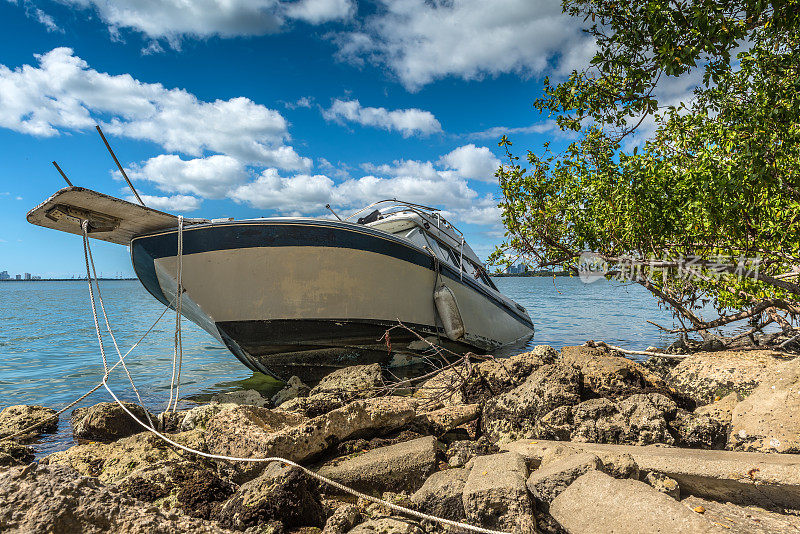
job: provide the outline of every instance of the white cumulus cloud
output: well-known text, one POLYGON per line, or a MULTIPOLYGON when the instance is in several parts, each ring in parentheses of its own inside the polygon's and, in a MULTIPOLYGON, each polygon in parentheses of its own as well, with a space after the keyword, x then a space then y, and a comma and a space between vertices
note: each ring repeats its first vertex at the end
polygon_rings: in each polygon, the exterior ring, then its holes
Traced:
POLYGON ((179 48, 181 37, 205 38, 215 36, 223 37, 250 36, 262 35, 279 32, 288 20, 294 19, 313 24, 318 24, 351 17, 354 11, 353 0, 299 0, 291 1, 269 0, 114 0, 61 0, 64 2, 83 9, 93 9, 104 23, 108 25, 113 33, 122 28, 134 30, 154 39, 166 38, 174 48, 179 48))
POLYGON ((500 162, 490 150, 486 147, 478 147, 473 144, 469 144, 455 149, 441 158, 439 162, 447 167, 454 170, 462 177, 481 181, 492 182, 496 181, 494 174, 500 166, 500 162))
POLYGON ((93 70, 69 48, 57 48, 45 54, 36 56, 40 66, 25 65, 13 70, 0 64, 0 127, 38 136, 55 136, 66 130, 88 129, 100 122, 106 132, 120 136, 157 143, 167 150, 201 157, 206 151, 227 154, 245 162, 287 169, 304 169, 310 167, 311 161, 298 155, 293 148, 284 143, 289 138, 287 122, 280 113, 243 97, 207 102, 182 89, 169 89, 160 84, 140 82, 128 74, 112 75, 93 70))
POLYGON ((135 166, 125 171, 132 180, 147 181, 152 183, 159 189, 163 191, 197 195, 204 198, 217 199, 225 197, 230 189, 249 180, 250 174, 238 160, 229 156, 221 155, 215 155, 204 158, 185 160, 176 155, 160 155, 146 161, 143 165, 135 166))
MULTIPOLYGON (((162 196, 144 195, 140 195, 144 204, 148 207, 167 212, 174 212, 183 213, 197 210, 200 206, 202 201, 196 197, 185 195, 162 196)), ((131 202, 138 202, 132 195, 125 198, 131 202)))
POLYGON ((350 18, 353 14, 355 10, 355 4, 350 0, 301 0, 286 5, 285 12, 288 17, 301 20, 311 24, 319 24, 330 21, 350 18))
POLYGON ((414 90, 434 80, 448 76, 475 79, 487 75, 515 72, 525 75, 539 73, 552 67, 551 61, 560 59, 561 70, 585 63, 593 53, 592 42, 581 33, 574 20, 561 12, 561 3, 553 0, 378 0, 379 10, 357 31, 340 33, 335 37, 340 58, 360 63, 366 58, 375 60, 388 66, 408 88, 414 90))
POLYGON ((416 134, 428 135, 442 131, 441 125, 432 113, 415 108, 409 109, 391 110, 381 107, 363 107, 358 100, 344 100, 336 99, 330 108, 323 111, 323 116, 328 120, 340 122, 352 122, 365 126, 375 127, 381 129, 399 131, 405 138, 416 134))

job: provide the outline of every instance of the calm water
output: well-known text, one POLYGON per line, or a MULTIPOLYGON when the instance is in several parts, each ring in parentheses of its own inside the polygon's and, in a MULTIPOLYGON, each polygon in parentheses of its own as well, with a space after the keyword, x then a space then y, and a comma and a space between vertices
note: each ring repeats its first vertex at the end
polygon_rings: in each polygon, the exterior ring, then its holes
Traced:
MULTIPOLYGON (((12 404, 38 404, 59 409, 96 385, 102 376, 103 368, 89 306, 86 281, 67 282, 20 282, 0 283, 0 409, 12 404)), ((545 343, 557 347, 581 344, 588 339, 602 340, 628 348, 643 349, 650 345, 661 346, 673 341, 645 320, 653 320, 665 325, 672 325, 671 315, 657 306, 653 298, 641 287, 602 281, 587 285, 574 278, 509 278, 494 279, 498 287, 528 309, 536 326, 536 335, 531 345, 545 343)), ((184 405, 203 400, 217 392, 252 388, 268 393, 276 387, 266 376, 253 374, 212 337, 189 322, 183 321, 184 357, 181 395, 184 405)), ((163 411, 167 402, 171 372, 174 315, 170 312, 126 360, 147 407, 154 411, 163 411)), ((123 354, 131 347, 162 312, 164 307, 148 294, 136 280, 100 282, 111 325, 123 354)), ((63 414, 58 433, 44 438, 37 446, 40 454, 62 449, 71 441, 67 414, 63 414)), ((122 399, 136 400, 123 372, 115 372, 108 383, 122 399)), ((112 399, 102 388, 83 404, 112 399)), ((117 361, 110 339, 105 339, 110 362, 117 361)))

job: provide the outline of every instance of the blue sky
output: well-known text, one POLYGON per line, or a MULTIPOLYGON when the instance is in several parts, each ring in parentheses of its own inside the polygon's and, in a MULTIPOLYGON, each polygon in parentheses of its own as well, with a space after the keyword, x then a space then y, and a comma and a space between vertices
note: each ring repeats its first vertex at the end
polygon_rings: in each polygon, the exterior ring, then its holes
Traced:
MULTIPOLYGON (((78 274, 83 271, 80 238, 32 226, 25 221, 26 212, 64 185, 50 162, 56 159, 74 184, 125 197, 129 195, 93 126, 100 123, 147 205, 188 216, 244 218, 273 215, 323 215, 326 202, 346 213, 380 198, 393 197, 439 206, 464 231, 473 247, 484 259, 503 235, 497 204, 498 186, 493 174, 501 160, 497 141, 503 132, 513 138, 515 150, 540 149, 544 141, 563 142, 550 121, 531 108, 546 75, 557 78, 588 61, 593 49, 577 22, 561 14, 560 2, 533 0, 191 0, 68 0, 50 1, 0 0, 0 270, 55 276, 78 274)), ((126 248, 99 243, 94 246, 98 269, 107 275, 132 274, 126 248)))

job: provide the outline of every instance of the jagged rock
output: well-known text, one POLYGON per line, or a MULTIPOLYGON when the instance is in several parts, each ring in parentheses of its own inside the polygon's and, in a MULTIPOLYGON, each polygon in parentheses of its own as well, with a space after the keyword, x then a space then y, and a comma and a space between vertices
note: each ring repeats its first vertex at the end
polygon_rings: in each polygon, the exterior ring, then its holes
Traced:
POLYGON ((615 479, 597 470, 588 472, 576 480, 550 504, 549 514, 571 534, 603 534, 611 532, 618 534, 637 534, 643 532, 657 532, 663 534, 708 534, 725 532, 706 519, 664 494, 639 481, 615 479))
MULTIPOLYGON (((476 366, 478 373, 492 395, 501 394, 520 385, 537 369, 541 366, 554 363, 558 355, 554 348, 547 345, 538 345, 532 351, 515 355, 502 359, 496 359, 480 363, 476 366)), ((470 399, 471 403, 479 399, 470 399)))
POLYGON ((32 464, 24 468, 16 467, 0 473, 0 502, 5 503, 0 509, 0 525, 6 534, 41 534, 59 532, 79 532, 87 534, 97 534, 109 532, 124 534, 172 534, 176 532, 209 533, 229 533, 216 524, 157 509, 129 497, 114 487, 105 486, 96 479, 82 476, 67 466, 44 466, 32 464))
POLYGON ((226 411, 235 410, 238 404, 231 404, 213 403, 193 408, 187 411, 181 423, 181 430, 186 431, 197 429, 204 429, 209 420, 217 414, 226 411))
POLYGON ((495 359, 468 366, 458 366, 444 370, 420 385, 414 395, 425 403, 430 410, 445 406, 455 406, 472 403, 481 403, 494 396, 501 394, 522 384, 530 374, 543 365, 554 363, 558 353, 550 346, 540 345, 532 351, 516 355, 503 359, 495 359))
POLYGON ((385 491, 413 491, 419 488, 427 477, 435 470, 437 443, 435 437, 427 436, 410 441, 371 450, 350 458, 334 461, 323 466, 318 470, 319 474, 365 493, 379 494, 385 491))
POLYGON ((423 530, 414 522, 404 518, 390 517, 384 517, 364 522, 348 532, 351 534, 423 534, 423 530))
POLYGON ((544 458, 541 466, 528 477, 526 484, 531 494, 538 503, 546 507, 575 480, 590 470, 600 469, 601 462, 598 456, 590 453, 581 453, 570 455, 549 463, 545 463, 544 458))
POLYGON ((572 406, 565 405, 557 407, 542 417, 536 422, 533 433, 537 437, 541 439, 562 440, 569 440, 573 430, 574 422, 572 406))
POLYGON ((482 420, 483 430, 492 438, 501 442, 517 439, 537 437, 536 424, 539 419, 558 407, 580 403, 581 380, 580 374, 572 368, 567 366, 547 364, 536 369, 523 384, 499 396, 488 400, 484 406, 482 420))
POLYGON ((674 439, 669 431, 667 421, 672 419, 677 411, 677 406, 673 400, 662 394, 654 393, 632 395, 617 403, 624 421, 624 426, 621 438, 623 442, 641 445, 656 443, 674 444, 674 439))
POLYGON ((32 405, 12 405, 5 408, 0 413, 0 438, 13 435, 37 423, 42 423, 38 427, 30 431, 26 434, 15 438, 19 441, 26 441, 34 438, 43 433, 53 432, 57 429, 58 423, 58 419, 55 415, 56 411, 52 409, 40 406, 32 405))
MULTIPOLYGON (((64 451, 54 453, 43 459, 43 463, 53 465, 66 465, 87 476, 98 477, 103 483, 113 483, 118 482, 138 469, 166 460, 183 458, 176 449, 151 433, 140 433, 108 444, 98 443, 90 443, 74 446, 64 451)), ((170 435, 171 439, 190 448, 206 452, 203 435, 199 430, 170 435)))
POLYGON ((580 370, 584 389, 599 395, 617 395, 634 393, 646 388, 659 387, 663 386, 659 378, 639 364, 622 356, 618 353, 606 349, 582 346, 562 347, 560 362, 564 364, 573 366, 580 370))
POLYGON ((183 421, 188 412, 187 410, 182 410, 180 411, 161 412, 154 421, 157 425, 157 429, 162 432, 170 433, 181 432, 183 421))
POLYGON ((259 392, 250 388, 249 390, 245 390, 220 393, 213 395, 211 399, 212 403, 226 404, 247 405, 261 407, 265 407, 269 405, 269 400, 261 396, 259 392))
POLYGON ((706 414, 695 412, 694 413, 679 409, 674 419, 668 424, 677 436, 679 445, 684 447, 701 448, 723 448, 727 440, 728 428, 706 414))
POLYGON ((296 467, 285 466, 275 462, 268 465, 259 477, 240 486, 234 494, 222 507, 219 513, 220 523, 229 528, 240 530, 266 522, 278 520, 288 529, 304 526, 322 527, 325 522, 325 514, 320 500, 318 488, 315 482, 296 467))
POLYGON ((674 419, 678 409, 674 401, 659 393, 634 394, 617 403, 604 398, 591 399, 572 407, 573 430, 569 438, 574 441, 601 443, 626 443, 644 445, 655 443, 673 444, 675 440, 669 430, 668 422, 674 419))
POLYGON ((293 376, 288 379, 286 387, 285 387, 272 396, 271 401, 273 405, 277 407, 286 402, 294 399, 308 396, 311 388, 302 382, 300 378, 296 376, 293 376))
POLYGON ((723 428, 727 430, 730 426, 732 418, 732 413, 737 404, 743 400, 742 396, 736 392, 732 392, 724 397, 710 404, 704 405, 696 408, 694 412, 697 415, 703 415, 708 416, 711 420, 717 422, 723 428))
POLYGON ((448 469, 434 473, 426 479, 421 488, 411 496, 411 500, 418 510, 428 514, 460 522, 465 516, 463 500, 463 490, 470 471, 463 469, 448 469))
POLYGON ((343 504, 336 509, 327 520, 322 532, 324 534, 344 534, 353 528, 361 518, 361 514, 359 509, 356 505, 350 504, 343 504))
MULTIPOLYGON (((138 423, 115 402, 103 402, 92 406, 78 408, 74 410, 70 419, 74 438, 95 441, 109 442, 136 434, 147 430, 138 423)), ((123 403, 138 419, 147 424, 157 421, 146 409, 131 403, 123 403)))
POLYGON ((582 442, 599 443, 620 443, 623 430, 623 421, 619 414, 619 407, 610 400, 605 398, 589 399, 571 408, 573 423, 573 429, 570 435, 571 440, 582 442))
POLYGON ((721 502, 704 499, 690 495, 681 500, 681 504, 692 510, 700 506, 704 508, 703 517, 712 522, 723 526, 728 534, 795 534, 800 531, 800 516, 795 513, 780 513, 755 506, 743 506, 728 502, 721 502))
POLYGON ((351 400, 368 398, 374 395, 375 391, 383 385, 381 365, 376 364, 349 366, 335 371, 327 375, 314 387, 310 391, 307 398, 323 406, 317 407, 321 411, 326 411, 343 405, 351 400))
POLYGON ((179 459, 181 460, 165 460, 141 467, 120 481, 118 486, 131 496, 144 502, 152 502, 164 507, 165 503, 170 508, 178 508, 190 516, 205 519, 214 519, 222 503, 234 493, 235 486, 217 475, 213 467, 199 461, 179 459))
POLYGON ((671 385, 682 393, 697 400, 701 404, 708 404, 733 392, 746 396, 752 391, 765 379, 770 377, 774 371, 786 359, 780 353, 765 350, 763 351, 739 351, 699 352, 687 357, 671 370, 668 380, 671 385))
MULTIPOLYGON (((631 455, 623 453, 615 453, 598 451, 587 454, 595 456, 599 459, 599 463, 596 468, 615 478, 639 478, 639 467, 631 455)), ((539 465, 540 469, 548 466, 552 463, 557 462, 574 455, 585 454, 567 445, 558 445, 546 450, 541 459, 539 465)))
POLYGON ((451 442, 445 453, 449 465, 454 468, 463 466, 470 460, 476 456, 492 454, 499 452, 498 446, 490 441, 486 436, 482 436, 477 441, 468 440, 462 440, 451 442))
POLYGON ((336 446, 335 456, 346 456, 370 450, 406 442, 423 437, 425 435, 409 430, 403 430, 399 432, 393 432, 385 436, 368 439, 360 438, 343 441, 336 446))
POLYGON ((0 468, 4 468, 28 464, 34 460, 35 456, 33 449, 29 447, 12 440, 0 441, 0 468))
POLYGON ((381 366, 377 364, 351 366, 336 370, 323 378, 318 385, 311 389, 308 395, 303 397, 299 396, 281 403, 280 410, 303 414, 312 417, 323 414, 340 407, 355 399, 365 399, 371 397, 383 384, 381 366))
POLYGON ((761 384, 746 398, 735 407, 732 413, 731 430, 727 448, 735 450, 788 453, 800 453, 800 358, 773 368, 771 376, 763 379, 761 384))
POLYGON ((414 426, 421 430, 434 435, 441 435, 467 422, 473 421, 479 417, 482 407, 478 404, 469 404, 467 405, 449 406, 430 412, 426 412, 418 415, 414 421, 414 426))
MULTIPOLYGON (((348 439, 385 434, 410 423, 416 415, 414 399, 400 397, 382 397, 355 401, 343 407, 308 420, 300 419, 291 420, 302 416, 279 410, 267 410, 262 408, 240 407, 236 410, 221 412, 210 419, 206 427, 205 438, 209 451, 219 454, 237 457, 259 457, 280 456, 294 461, 301 462, 316 456, 335 444, 348 439), (282 425, 265 424, 266 417, 273 418, 282 425), (260 411, 271 412, 269 416, 260 411), (298 425, 294 422, 298 420, 303 420, 298 425)), ((247 467, 240 464, 235 467, 241 470, 241 481, 256 476, 262 467, 258 463, 247 467)))
POLYGON ((472 466, 462 494, 465 514, 468 521, 491 529, 524 534, 534 534, 536 527, 532 504, 525 484, 528 472, 524 459, 517 453, 510 452, 478 457, 471 460, 472 466))
POLYGON ((671 478, 661 473, 655 472, 650 472, 646 474, 645 480, 650 486, 659 491, 668 495, 676 500, 680 500, 680 488, 678 482, 671 478))

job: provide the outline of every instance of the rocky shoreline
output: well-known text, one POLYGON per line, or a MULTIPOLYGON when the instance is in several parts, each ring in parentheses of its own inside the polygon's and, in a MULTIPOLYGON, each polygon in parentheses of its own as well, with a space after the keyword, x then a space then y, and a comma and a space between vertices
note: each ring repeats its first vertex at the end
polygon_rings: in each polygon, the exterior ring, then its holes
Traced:
MULTIPOLYGON (((678 362, 654 357, 642 365, 603 347, 542 347, 502 360, 467 360, 417 384, 387 384, 378 365, 348 367, 330 374, 312 388, 295 379, 269 400, 252 390, 218 395, 209 404, 159 418, 132 404, 128 407, 142 420, 152 419, 169 438, 196 451, 234 457, 283 457, 360 492, 425 514, 505 532, 800 532, 800 428, 800 360, 769 351, 695 353, 678 362)), ((206 458, 171 446, 136 423, 115 403, 103 403, 74 411, 71 422, 77 445, 34 462, 33 450, 27 444, 36 434, 0 443, 0 532, 106 532, 391 533, 415 534, 465 530, 410 516, 319 482, 297 468, 279 463, 236 462, 206 458)), ((0 413, 0 439, 48 417, 40 432, 53 430, 52 410, 34 406, 9 406, 0 413)))

